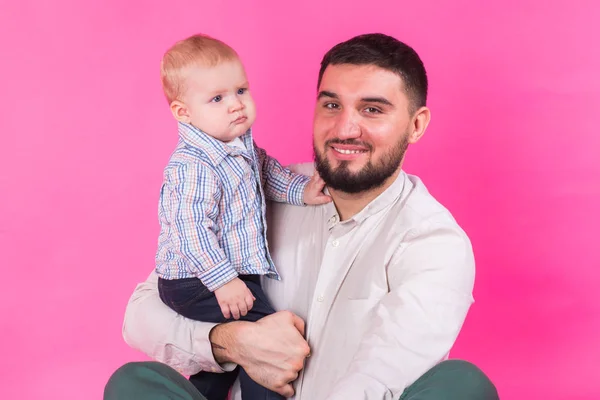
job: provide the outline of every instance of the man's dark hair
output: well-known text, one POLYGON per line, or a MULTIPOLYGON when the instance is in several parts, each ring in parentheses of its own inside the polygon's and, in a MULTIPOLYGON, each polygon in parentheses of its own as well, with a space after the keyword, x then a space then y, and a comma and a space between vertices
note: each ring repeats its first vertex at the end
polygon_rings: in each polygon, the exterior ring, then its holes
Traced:
POLYGON ((426 105, 428 82, 425 68, 418 54, 408 45, 390 36, 378 33, 360 35, 338 44, 326 53, 321 62, 318 81, 319 88, 325 69, 330 65, 348 64, 353 65, 374 65, 399 75, 403 82, 406 93, 410 102, 410 110, 411 114, 421 107, 426 105))

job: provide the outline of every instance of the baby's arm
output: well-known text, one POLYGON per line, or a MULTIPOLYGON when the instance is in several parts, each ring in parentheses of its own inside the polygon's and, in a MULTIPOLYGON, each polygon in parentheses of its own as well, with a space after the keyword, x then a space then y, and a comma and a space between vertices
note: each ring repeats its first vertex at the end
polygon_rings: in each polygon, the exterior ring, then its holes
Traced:
POLYGON ((237 320, 242 316, 246 316, 249 310, 251 310, 255 299, 252 293, 244 282, 240 278, 236 278, 215 290, 215 295, 221 309, 223 315, 226 319, 233 318, 237 320))
POLYGON ((216 221, 219 211, 219 202, 221 198, 221 182, 212 169, 208 166, 201 163, 184 165, 177 167, 170 180, 173 184, 169 203, 172 208, 174 219, 171 223, 179 239, 179 251, 196 271, 196 275, 210 291, 214 292, 224 317, 237 319, 246 315, 253 305, 254 297, 243 281, 237 278, 238 274, 232 266, 218 242, 215 232, 216 221))
POLYGON ((164 202, 170 209, 172 234, 176 235, 177 250, 186 260, 193 269, 195 274, 210 291, 214 291, 225 284, 236 278, 238 274, 231 264, 225 253, 219 244, 216 234, 216 223, 219 212, 219 204, 222 194, 221 181, 210 167, 201 163, 182 164, 167 172, 167 183, 163 190, 169 190, 168 197, 164 202))
POLYGON ((307 176, 295 173, 284 167, 275 159, 267 154, 265 150, 257 147, 255 143, 256 154, 258 159, 259 167, 262 172, 262 181, 264 193, 267 200, 279 202, 283 202, 295 205, 301 205, 310 204, 314 205, 330 202, 331 198, 323 193, 324 183, 316 173, 312 178, 307 176))

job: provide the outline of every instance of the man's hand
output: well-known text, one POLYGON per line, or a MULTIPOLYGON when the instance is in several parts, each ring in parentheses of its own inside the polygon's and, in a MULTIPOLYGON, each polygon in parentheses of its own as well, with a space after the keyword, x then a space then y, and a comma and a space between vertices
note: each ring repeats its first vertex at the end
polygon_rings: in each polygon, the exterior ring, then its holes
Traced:
POLYGON ((304 362, 310 353, 310 349, 304 337, 304 320, 289 311, 281 311, 254 322, 239 321, 216 326, 210 333, 210 340, 213 345, 215 358, 220 362, 233 362, 239 364, 255 382, 286 397, 291 397, 295 393, 291 384, 298 376, 299 372, 304 366, 304 362))
POLYGON ((224 317, 228 319, 232 317, 237 320, 242 316, 247 315, 247 312, 252 309, 255 298, 244 282, 240 278, 236 278, 214 291, 215 295, 224 317))

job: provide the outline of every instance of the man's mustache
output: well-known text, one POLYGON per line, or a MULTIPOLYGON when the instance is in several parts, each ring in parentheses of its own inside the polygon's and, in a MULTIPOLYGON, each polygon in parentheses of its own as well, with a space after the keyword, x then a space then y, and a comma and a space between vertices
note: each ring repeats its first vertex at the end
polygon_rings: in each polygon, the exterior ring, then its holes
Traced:
POLYGON ((325 142, 325 146, 330 146, 334 144, 347 145, 359 146, 367 148, 368 150, 372 150, 372 146, 368 143, 354 139, 331 139, 325 142))

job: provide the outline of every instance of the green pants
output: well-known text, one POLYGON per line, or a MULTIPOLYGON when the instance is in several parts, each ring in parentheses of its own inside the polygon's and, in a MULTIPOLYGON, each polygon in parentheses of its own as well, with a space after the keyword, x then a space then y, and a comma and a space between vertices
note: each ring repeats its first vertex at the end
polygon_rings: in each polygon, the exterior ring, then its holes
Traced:
MULTIPOLYGON (((206 400, 186 378, 165 364, 154 362, 127 363, 113 374, 106 385, 104 395, 104 400, 206 400)), ((457 360, 450 360, 441 363, 431 369, 405 390, 398 400, 495 400, 499 399, 496 388, 484 373, 474 365, 465 361, 457 360)))

